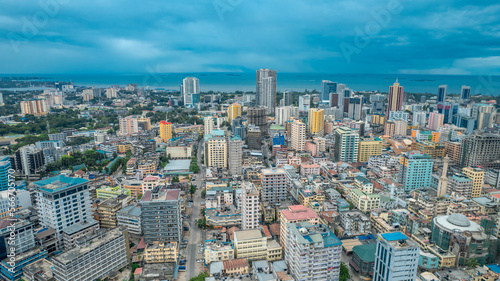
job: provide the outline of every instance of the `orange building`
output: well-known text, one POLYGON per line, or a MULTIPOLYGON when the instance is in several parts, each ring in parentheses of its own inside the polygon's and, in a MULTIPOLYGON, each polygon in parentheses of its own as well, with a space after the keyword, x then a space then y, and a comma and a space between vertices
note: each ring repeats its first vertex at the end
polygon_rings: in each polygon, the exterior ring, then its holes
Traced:
POLYGON ((160 124, 160 136, 163 141, 163 142, 167 142, 168 140, 172 139, 172 127, 171 122, 163 121, 161 121, 160 124))

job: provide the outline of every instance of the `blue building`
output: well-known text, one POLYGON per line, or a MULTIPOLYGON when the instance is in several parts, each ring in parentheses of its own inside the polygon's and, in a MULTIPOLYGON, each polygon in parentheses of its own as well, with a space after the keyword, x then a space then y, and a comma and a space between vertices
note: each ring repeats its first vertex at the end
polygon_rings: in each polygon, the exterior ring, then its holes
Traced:
POLYGON ((8 189, 9 180, 8 178, 9 172, 8 172, 12 167, 10 159, 10 157, 6 156, 8 157, 4 157, 0 158, 0 191, 3 191, 8 189))
POLYGON ((13 281, 18 280, 22 277, 23 273, 23 268, 28 265, 39 260, 47 257, 47 252, 39 249, 33 249, 33 250, 17 255, 10 260, 9 258, 5 259, 0 262, 0 277, 13 281))
POLYGON ((336 93, 337 91, 337 82, 333 82, 328 80, 324 80, 322 81, 321 90, 321 97, 322 103, 329 103, 330 99, 330 93, 336 93))
POLYGON ((411 151, 401 156, 401 161, 399 167, 398 182, 402 184, 406 193, 408 193, 413 190, 424 187, 431 187, 431 179, 433 167, 433 159, 428 155, 424 153, 417 151, 411 151))
POLYGON ((283 136, 280 132, 279 134, 274 136, 273 139, 273 145, 285 145, 285 139, 284 134, 283 136))
POLYGON ((243 140, 245 139, 246 135, 246 131, 244 126, 242 125, 238 125, 233 127, 233 133, 234 135, 239 137, 243 140))

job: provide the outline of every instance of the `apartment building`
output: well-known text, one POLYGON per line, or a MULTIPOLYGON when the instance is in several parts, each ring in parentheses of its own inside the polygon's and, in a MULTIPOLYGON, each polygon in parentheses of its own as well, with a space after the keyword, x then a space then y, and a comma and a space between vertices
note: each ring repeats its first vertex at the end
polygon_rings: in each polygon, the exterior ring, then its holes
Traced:
POLYGON ((182 236, 182 225, 180 195, 180 189, 171 189, 161 188, 157 186, 152 190, 146 191, 139 202, 141 209, 142 231, 146 242, 163 241, 180 241, 182 236))
POLYGON ((370 156, 377 156, 382 154, 382 141, 381 139, 377 137, 378 138, 364 138, 359 140, 358 161, 359 162, 368 162, 370 156))
POLYGON ((285 242, 287 235, 286 235, 288 230, 287 223, 297 223, 306 221, 312 224, 319 224, 319 218, 317 214, 313 210, 302 205, 292 205, 285 210, 281 210, 280 215, 280 244, 285 248, 285 242))
POLYGON ((204 157, 205 155, 204 163, 207 167, 226 168, 228 167, 228 151, 227 144, 224 131, 222 130, 214 130, 209 134, 205 135, 204 150, 204 157))
POLYGON ((287 174, 284 169, 280 168, 272 168, 268 169, 261 169, 261 202, 266 202, 272 204, 278 204, 285 201, 288 193, 287 187, 288 183, 288 178, 287 174))
POLYGON ((141 235, 142 233, 141 208, 137 206, 127 206, 118 212, 116 217, 119 226, 122 226, 126 228, 130 234, 137 235, 141 235))
POLYGON ((98 217, 101 228, 114 228, 118 225, 117 222, 117 215, 120 210, 129 205, 132 201, 132 197, 124 195, 121 195, 117 197, 112 197, 98 203, 96 213, 98 217))
POLYGON ((80 238, 88 236, 100 229, 99 222, 93 219, 88 220, 90 221, 81 222, 68 227, 64 228, 62 233, 62 237, 64 249, 69 250, 75 247, 76 243, 76 240, 80 239, 80 238))
POLYGON ((358 131, 345 127, 335 129, 335 161, 339 161, 350 162, 350 163, 358 161, 359 140, 359 136, 358 131))
POLYGON ((305 148, 306 128, 306 125, 303 123, 297 120, 295 120, 291 125, 291 149, 292 149, 296 151, 303 151, 305 148))
POLYGON ((378 234, 378 238, 374 268, 374 273, 373 280, 375 281, 392 280, 397 281, 416 280, 419 258, 420 247, 414 242, 401 232, 394 232, 392 233, 378 234))
POLYGON ((241 201, 241 205, 242 227, 241 225, 242 230, 255 229, 259 227, 260 213, 259 195, 259 191, 255 187, 253 183, 247 182, 242 182, 241 201))
POLYGON ((478 167, 466 167, 462 169, 463 174, 464 174, 470 179, 473 181, 472 191, 471 194, 471 198, 476 198, 481 197, 482 191, 482 189, 484 182, 485 171, 482 169, 478 167))
POLYGON ((163 242, 155 241, 155 242, 147 244, 144 250, 144 261, 147 263, 173 263, 177 262, 178 257, 179 253, 178 243, 173 241, 169 242, 163 242))

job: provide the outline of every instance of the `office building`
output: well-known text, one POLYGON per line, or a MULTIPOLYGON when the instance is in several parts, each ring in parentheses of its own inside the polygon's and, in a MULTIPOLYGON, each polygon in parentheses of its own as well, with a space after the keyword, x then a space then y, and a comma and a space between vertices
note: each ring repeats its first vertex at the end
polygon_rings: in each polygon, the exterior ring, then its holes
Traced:
POLYGON ((414 242, 401 232, 391 232, 393 233, 378 234, 378 237, 374 269, 373 281, 400 281, 417 280, 417 273, 420 251, 420 247, 414 242))
POLYGON ((38 148, 34 145, 28 145, 20 148, 16 151, 15 158, 16 170, 26 176, 38 174, 43 168, 45 164, 45 158, 42 150, 38 148))
POLYGON ((442 114, 435 112, 431 112, 430 114, 429 112, 428 124, 428 128, 432 130, 438 130, 444 123, 444 114, 442 114))
POLYGON ((298 281, 317 280, 339 280, 342 248, 342 243, 331 231, 328 227, 322 224, 318 224, 314 225, 308 222, 302 222, 298 223, 289 223, 287 226, 288 230, 286 234, 286 242, 285 263, 289 266, 291 275, 298 281))
POLYGON ((216 122, 217 117, 213 116, 205 116, 204 119, 204 135, 206 135, 210 134, 213 130, 217 129, 216 122))
POLYGON ((427 123, 426 122, 426 112, 422 111, 417 111, 413 113, 412 124, 414 126, 416 126, 425 127, 427 123))
POLYGON ((255 229, 259 227, 260 214, 259 193, 252 182, 242 182, 241 201, 241 207, 242 223, 241 228, 242 230, 255 229))
POLYGON ((61 175, 38 181, 33 183, 36 189, 37 207, 41 226, 48 227, 55 229, 60 234, 65 227, 92 219, 91 201, 88 183, 90 181, 80 178, 73 178, 61 175))
POLYGON ((243 259, 256 261, 261 260, 273 261, 282 259, 282 248, 276 241, 272 240, 268 241, 267 237, 262 234, 261 230, 257 229, 251 229, 247 230, 243 230, 234 232, 234 251, 236 259, 243 259))
POLYGON ((229 157, 228 161, 229 169, 229 173, 232 175, 241 175, 242 173, 243 152, 242 145, 243 147, 243 142, 241 138, 237 136, 234 136, 229 139, 228 145, 229 153, 228 152, 229 157))
POLYGON ((132 135, 138 133, 138 117, 136 116, 127 116, 127 117, 119 119, 119 130, 118 134, 122 136, 132 135))
POLYGON ((126 228, 130 234, 140 236, 142 233, 142 225, 141 216, 142 212, 140 207, 136 206, 127 206, 118 212, 117 217, 118 226, 122 226, 126 228))
POLYGON ((45 99, 32 99, 34 100, 22 101, 20 103, 21 111, 21 115, 28 115, 41 116, 46 114, 49 112, 49 108, 47 104, 45 99))
POLYGON ((212 130, 211 134, 205 135, 204 150, 204 155, 205 157, 204 164, 208 167, 227 168, 228 164, 228 151, 226 139, 225 134, 223 130, 212 130))
POLYGON ((292 97, 292 93, 288 91, 284 91, 286 92, 283 92, 283 97, 281 101, 280 106, 291 106, 293 103, 292 97))
POLYGON ((359 136, 357 131, 346 127, 342 127, 335 130, 335 161, 342 161, 351 163, 358 161, 359 143, 359 136))
POLYGON ((454 193, 455 195, 463 197, 470 200, 471 198, 472 191, 473 185, 473 181, 464 175, 454 175, 448 178, 448 185, 447 190, 449 195, 450 194, 454 193))
POLYGON ((32 223, 26 220, 8 216, 4 219, 0 219, 0 260, 6 259, 8 253, 18 255, 29 251, 36 246, 35 237, 34 227, 32 223), (16 247, 10 247, 14 245, 16 247))
POLYGON ((476 167, 466 167, 462 169, 463 174, 473 182, 472 186, 471 197, 472 198, 476 198, 481 197, 482 191, 482 187, 484 183, 484 180, 485 172, 483 169, 476 167))
POLYGON ((296 151, 304 151, 305 147, 306 129, 306 125, 303 123, 297 120, 295 120, 291 125, 291 149, 295 150, 296 151))
POLYGON ((363 105, 363 98, 364 97, 360 96, 349 97, 349 103, 347 113, 348 113, 347 117, 356 120, 361 120, 363 117, 363 109, 362 111, 363 105))
POLYGON ((276 91, 277 71, 268 69, 260 69, 256 71, 256 101, 257 105, 263 106, 266 110, 267 114, 273 113, 276 106, 276 91))
POLYGON ((77 243, 80 238, 89 236, 96 232, 100 227, 99 222, 93 219, 91 219, 84 222, 77 223, 63 229, 62 234, 63 245, 65 250, 69 250, 76 247, 77 243))
POLYGON ((200 103, 200 92, 199 79, 195 77, 187 77, 182 80, 184 81, 183 82, 181 88, 181 94, 183 97, 184 106, 187 107, 193 107, 200 103))
POLYGON ((269 203, 272 205, 276 205, 280 203, 285 201, 287 196, 288 192, 287 188, 288 178, 287 174, 284 169, 278 168, 272 168, 268 169, 261 169, 261 201, 269 203))
POLYGON ((171 122, 161 121, 160 124, 160 136, 163 142, 167 142, 172 139, 172 126, 171 122))
POLYGON ((280 243, 284 248, 286 245, 286 240, 288 229, 288 224, 293 223, 308 222, 312 224, 319 224, 319 218, 317 214, 313 210, 302 205, 292 205, 287 208, 289 209, 281 210, 280 217, 280 243))
POLYGON ((157 186, 152 190, 147 190, 139 202, 142 211, 141 215, 143 236, 148 243, 156 241, 174 241, 179 242, 182 237, 182 222, 181 213, 180 190, 176 189, 168 189, 157 186))
POLYGON ((445 102, 446 98, 447 90, 447 85, 441 85, 438 87, 437 102, 445 102))
POLYGON ((324 135, 324 109, 314 108, 310 108, 308 114, 308 131, 310 134, 322 136, 324 135))
POLYGON ((388 104, 386 113, 387 117, 391 111, 399 111, 403 108, 402 107, 404 96, 404 91, 403 87, 399 84, 397 78, 396 81, 392 86, 390 86, 388 97, 388 104))
POLYGON ((299 96, 299 111, 304 112, 308 112, 310 108, 311 100, 311 96, 309 95, 301 95, 303 96, 299 96))
POLYGON ((236 118, 241 116, 242 114, 242 109, 241 105, 237 103, 232 103, 228 108, 228 120, 231 125, 232 123, 232 121, 236 118))
POLYGON ((2 156, 1 158, 0 156, 0 192, 3 191, 7 190, 9 187, 9 181, 14 181, 14 174, 11 174, 11 178, 9 180, 9 172, 12 168, 10 157, 6 156, 2 156))
POLYGON ((433 162, 432 158, 428 155, 424 153, 417 151, 412 151, 405 154, 401 155, 400 160, 398 176, 398 182, 402 184, 405 192, 408 193, 413 190, 424 187, 430 187, 431 183, 431 179, 433 167, 433 162))
POLYGON ((116 271, 128 265, 130 260, 129 253, 129 242, 127 230, 122 231, 119 227, 109 231, 99 230, 94 235, 81 238, 78 242, 77 247, 63 253, 52 258, 53 266, 53 273, 55 281, 65 281, 69 280, 80 281, 90 281, 100 279, 106 279, 112 271, 116 271))
POLYGON ((11 258, 5 259, 0 263, 0 279, 5 280, 13 281, 20 280, 23 276, 24 268, 28 265, 48 257, 47 256, 47 251, 35 248, 29 251, 15 256, 11 258))
POLYGON ((247 122, 248 124, 252 124, 259 127, 261 131, 264 135, 268 133, 267 128, 267 116, 266 109, 262 108, 249 108, 247 111, 247 122))
POLYGON ((470 101, 471 91, 471 90, 470 86, 463 85, 461 88, 461 92, 460 99, 462 102, 466 102, 470 101))
POLYGON ((10 208, 14 208, 14 210, 21 209, 25 209, 32 206, 30 191, 19 189, 14 192, 7 190, 0 191, 0 213, 2 217, 6 216, 8 212, 10 212, 13 210, 10 208))
POLYGON ((500 168, 500 134, 482 133, 465 136, 460 139, 461 146, 460 147, 460 159, 459 159, 461 167, 473 167, 480 166, 490 168, 500 168))
POLYGON ((277 106, 275 116, 277 126, 278 125, 283 126, 285 123, 286 122, 290 120, 291 114, 291 106, 281 106, 283 107, 278 107, 277 106))
POLYGON ((493 126, 496 114, 496 108, 492 105, 477 105, 477 110, 473 110, 473 114, 477 114, 472 116, 477 118, 476 119, 476 125, 478 130, 482 130, 486 128, 489 128, 493 126))
POLYGON ((370 156, 377 156, 382 154, 382 140, 379 138, 363 138, 359 140, 358 158, 358 162, 368 162, 370 156))
POLYGON ((124 195, 120 195, 120 196, 108 198, 103 200, 97 204, 96 212, 101 228, 114 228, 118 225, 117 222, 117 216, 118 212, 122 210, 122 208, 129 205, 132 201, 132 197, 124 195))
POLYGON ((321 85, 321 102, 327 104, 331 103, 330 102, 330 94, 333 93, 337 93, 337 82, 333 82, 328 80, 322 80, 321 85))
POLYGON ((410 114, 408 112, 404 111, 391 111, 389 114, 389 118, 387 119, 393 121, 397 120, 400 120, 409 121, 410 114))
POLYGON ((406 136, 407 134, 407 132, 408 122, 404 120, 395 120, 394 123, 394 135, 401 136, 406 136))

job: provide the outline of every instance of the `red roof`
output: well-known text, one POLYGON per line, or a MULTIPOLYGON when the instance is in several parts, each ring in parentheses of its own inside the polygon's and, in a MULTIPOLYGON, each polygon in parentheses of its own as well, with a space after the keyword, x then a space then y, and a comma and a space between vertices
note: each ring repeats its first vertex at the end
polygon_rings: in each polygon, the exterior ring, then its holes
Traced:
POLYGON ((268 238, 272 238, 271 234, 267 226, 263 225, 259 226, 261 227, 263 231, 265 236, 268 238))
POLYGON ((141 250, 145 249, 146 245, 145 244, 144 238, 143 236, 137 247, 138 251, 140 248, 141 250))
POLYGON ((278 223, 274 223, 269 226, 270 232, 271 230, 272 235, 277 236, 281 235, 280 234, 280 225, 278 223))
POLYGON ((288 210, 283 210, 282 212, 282 216, 284 216, 287 220, 292 221, 302 220, 301 221, 307 220, 313 218, 317 218, 317 215, 312 209, 304 207, 303 205, 292 205, 291 207, 290 205, 288 210))
POLYGON ((135 272, 134 270, 134 275, 140 275, 142 272, 142 268, 136 268, 135 272))
POLYGON ((243 267, 248 267, 249 265, 246 259, 235 259, 233 260, 223 261, 223 266, 225 270, 237 269, 243 267))

